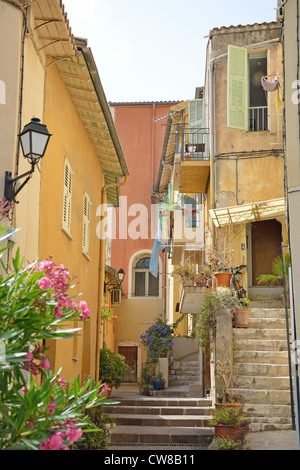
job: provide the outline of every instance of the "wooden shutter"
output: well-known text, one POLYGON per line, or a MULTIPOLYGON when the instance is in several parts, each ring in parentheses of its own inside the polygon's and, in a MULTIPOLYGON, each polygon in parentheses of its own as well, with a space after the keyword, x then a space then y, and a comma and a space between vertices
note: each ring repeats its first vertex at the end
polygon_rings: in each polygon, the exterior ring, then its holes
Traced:
POLYGON ((82 246, 82 250, 85 255, 89 254, 90 231, 90 200, 87 194, 85 192, 84 196, 83 209, 83 227, 82 246))
POLYGON ((189 143, 194 145, 199 144, 204 144, 204 130, 205 126, 204 111, 204 99, 189 100, 189 143))
POLYGON ((70 235, 71 221, 71 213, 72 191, 72 171, 69 163, 66 160, 65 164, 64 175, 64 182, 63 205, 63 211, 62 226, 64 230, 66 230, 70 235))
POLYGON ((228 46, 227 83, 227 123, 228 127, 244 130, 248 130, 248 78, 247 49, 245 48, 230 45, 228 46))

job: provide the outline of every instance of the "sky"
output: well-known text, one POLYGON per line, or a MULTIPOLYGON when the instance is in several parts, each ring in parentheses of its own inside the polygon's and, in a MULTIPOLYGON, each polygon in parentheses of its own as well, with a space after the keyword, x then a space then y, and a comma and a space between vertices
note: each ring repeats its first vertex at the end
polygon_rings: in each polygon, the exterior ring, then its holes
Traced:
POLYGON ((216 27, 276 21, 276 12, 277 0, 67 0, 63 1, 73 35, 88 39, 88 45, 92 51, 107 100, 114 102, 165 101, 182 101, 195 98, 195 88, 204 85, 205 58, 209 31, 216 27))

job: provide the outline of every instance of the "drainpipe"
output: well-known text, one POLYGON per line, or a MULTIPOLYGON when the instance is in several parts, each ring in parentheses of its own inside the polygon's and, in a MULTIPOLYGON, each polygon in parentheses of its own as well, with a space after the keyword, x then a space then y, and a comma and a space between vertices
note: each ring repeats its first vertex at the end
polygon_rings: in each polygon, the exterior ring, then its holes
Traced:
MULTIPOLYGON (((98 307, 97 317, 96 334, 96 356, 95 360, 96 368, 95 373, 96 381, 98 381, 99 375, 100 360, 101 340, 101 300, 104 294, 105 271, 106 261, 106 239, 104 227, 104 224, 101 224, 100 245, 99 259, 98 290, 98 299, 97 303, 98 307)), ((127 183, 128 176, 124 174, 124 181, 122 182, 106 184, 102 187, 101 198, 101 204, 106 204, 107 199, 106 189, 114 187, 121 187, 127 183)))
MULTIPOLYGON (((214 62, 212 58, 212 37, 210 34, 209 41, 209 110, 208 114, 209 124, 209 134, 210 142, 209 141, 210 154, 210 208, 213 209, 215 208, 215 182, 214 159, 214 139, 214 114, 215 110, 214 103, 214 62)), ((212 240, 212 247, 214 247, 215 237, 215 229, 213 224, 211 228, 212 240)))

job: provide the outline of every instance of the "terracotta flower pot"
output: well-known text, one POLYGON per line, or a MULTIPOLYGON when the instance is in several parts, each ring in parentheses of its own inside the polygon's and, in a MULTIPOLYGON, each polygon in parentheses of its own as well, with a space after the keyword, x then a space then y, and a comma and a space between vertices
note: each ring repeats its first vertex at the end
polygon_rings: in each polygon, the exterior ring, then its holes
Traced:
POLYGON ((114 383, 105 383, 103 390, 103 394, 104 393, 106 397, 110 397, 112 392, 113 384, 114 383))
POLYGON ((247 309, 243 308, 241 309, 236 309, 233 311, 234 319, 234 326, 238 328, 248 328, 250 315, 251 315, 251 309, 247 309))
POLYGON ((218 272, 214 274, 216 282, 216 287, 230 287, 230 285, 231 273, 227 272, 218 272))
POLYGON ((235 434, 238 430, 237 426, 233 426, 229 425, 217 424, 219 425, 215 425, 215 437, 226 437, 233 438, 235 434))

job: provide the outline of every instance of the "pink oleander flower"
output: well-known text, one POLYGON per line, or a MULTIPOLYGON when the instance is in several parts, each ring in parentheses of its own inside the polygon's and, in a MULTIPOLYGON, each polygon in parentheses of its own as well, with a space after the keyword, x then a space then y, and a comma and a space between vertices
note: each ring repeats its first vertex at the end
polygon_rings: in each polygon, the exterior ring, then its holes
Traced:
POLYGON ((90 311, 91 310, 87 309, 83 311, 82 312, 79 316, 80 319, 84 320, 89 318, 90 316, 90 311))
POLYGON ((47 290, 48 289, 51 287, 51 281, 48 277, 45 277, 41 278, 38 282, 39 287, 43 290, 47 290))
POLYGON ((44 369, 46 371, 50 369, 50 363, 48 359, 47 358, 43 359, 40 363, 40 367, 44 369))
POLYGON ((77 429, 76 427, 72 427, 66 431, 67 440, 68 440, 70 444, 71 444, 78 440, 82 435, 83 434, 81 428, 77 429))
POLYGON ((40 450, 59 450, 62 444, 63 439, 64 437, 63 433, 59 432, 55 432, 50 438, 44 441, 40 444, 40 450))

